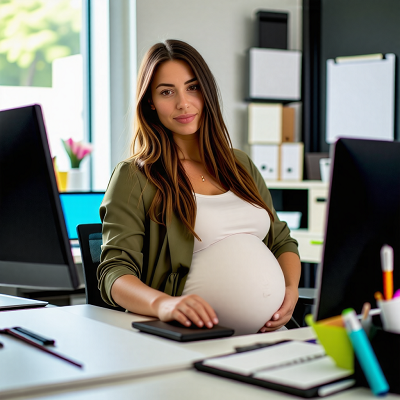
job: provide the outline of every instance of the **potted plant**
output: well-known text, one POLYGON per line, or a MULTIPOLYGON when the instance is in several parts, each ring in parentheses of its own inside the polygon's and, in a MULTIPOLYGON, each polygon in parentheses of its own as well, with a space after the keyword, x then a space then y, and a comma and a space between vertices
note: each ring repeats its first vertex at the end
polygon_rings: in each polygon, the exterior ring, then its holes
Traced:
POLYGON ((71 165, 71 169, 68 174, 68 178, 67 189, 70 191, 78 191, 83 189, 83 176, 82 172, 79 168, 82 160, 92 152, 93 148, 91 144, 80 141, 75 141, 71 138, 66 140, 62 140, 63 145, 69 157, 71 165))

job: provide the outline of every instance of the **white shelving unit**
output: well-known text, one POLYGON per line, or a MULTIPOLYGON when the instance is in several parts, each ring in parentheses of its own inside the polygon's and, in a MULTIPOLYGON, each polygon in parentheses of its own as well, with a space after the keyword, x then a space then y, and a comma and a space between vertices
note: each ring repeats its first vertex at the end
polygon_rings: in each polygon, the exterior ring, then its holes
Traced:
POLYGON ((322 255, 328 197, 329 191, 328 183, 320 181, 266 181, 268 189, 297 190, 308 190, 308 219, 307 223, 308 229, 302 229, 292 230, 290 235, 298 241, 301 261, 308 263, 321 263, 322 255))

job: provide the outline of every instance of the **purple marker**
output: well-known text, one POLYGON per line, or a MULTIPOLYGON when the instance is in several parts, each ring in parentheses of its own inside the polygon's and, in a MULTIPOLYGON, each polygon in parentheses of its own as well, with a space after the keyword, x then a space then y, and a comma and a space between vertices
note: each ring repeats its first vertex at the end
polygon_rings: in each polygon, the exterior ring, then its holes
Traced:
POLYGON ((400 297, 400 289, 397 289, 394 294, 393 297, 393 299, 396 298, 400 297))

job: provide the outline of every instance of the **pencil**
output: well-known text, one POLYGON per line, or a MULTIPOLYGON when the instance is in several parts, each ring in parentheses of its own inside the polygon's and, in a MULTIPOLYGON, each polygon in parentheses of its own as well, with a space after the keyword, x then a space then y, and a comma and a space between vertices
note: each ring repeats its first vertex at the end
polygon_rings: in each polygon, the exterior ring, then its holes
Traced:
POLYGON ((369 316, 369 313, 371 309, 371 304, 367 302, 365 303, 364 304, 362 310, 362 320, 367 320, 369 316))

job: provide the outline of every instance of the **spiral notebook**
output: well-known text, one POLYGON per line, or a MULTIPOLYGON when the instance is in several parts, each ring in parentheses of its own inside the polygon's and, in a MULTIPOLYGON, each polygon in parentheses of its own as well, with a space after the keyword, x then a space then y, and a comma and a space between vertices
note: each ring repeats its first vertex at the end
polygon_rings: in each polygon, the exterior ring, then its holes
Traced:
POLYGON ((337 367, 333 360, 325 354, 323 347, 319 345, 305 342, 290 341, 280 343, 270 346, 214 358, 210 358, 194 364, 196 369, 221 376, 277 390, 304 397, 322 397, 350 387, 355 383, 354 379, 349 379, 354 372, 337 367))

